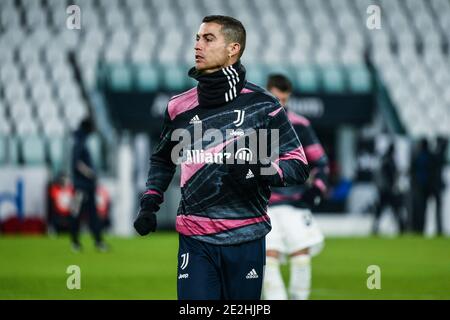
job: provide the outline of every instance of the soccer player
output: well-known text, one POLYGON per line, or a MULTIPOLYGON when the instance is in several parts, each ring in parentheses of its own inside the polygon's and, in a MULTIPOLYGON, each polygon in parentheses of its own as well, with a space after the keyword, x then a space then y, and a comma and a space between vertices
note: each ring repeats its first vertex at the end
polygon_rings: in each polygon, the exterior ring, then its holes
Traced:
POLYGON ((397 221, 399 234, 402 234, 406 228, 406 222, 402 215, 403 213, 402 195, 398 183, 400 173, 395 158, 395 147, 394 143, 391 143, 386 152, 381 159, 381 167, 376 176, 376 180, 378 192, 378 202, 375 209, 374 221, 372 228, 372 232, 375 236, 379 234, 379 227, 382 214, 385 208, 390 207, 397 221))
MULTIPOLYGON (((272 223, 272 231, 267 235, 266 244, 267 249, 266 266, 263 291, 264 298, 268 300, 285 300, 289 297, 294 300, 305 300, 309 298, 311 283, 311 256, 319 253, 323 245, 324 238, 313 218, 310 209, 319 204, 325 194, 328 172, 328 159, 316 135, 307 119, 288 110, 287 114, 304 148, 311 172, 308 183, 300 187, 276 188, 272 189, 272 193, 269 205, 269 213, 272 223), (290 283, 287 291, 280 272, 280 261, 288 254, 290 261, 290 283)), ((292 91, 292 84, 286 76, 274 74, 268 77, 267 89, 280 100, 281 103, 285 108, 292 91)))
POLYGON ((156 214, 176 169, 176 162, 170 155, 179 142, 173 136, 182 132, 191 137, 181 151, 181 199, 176 220, 176 229, 179 234, 178 268, 177 287, 178 299, 260 299, 265 259, 265 237, 271 228, 267 210, 271 186, 286 186, 302 184, 308 179, 309 170, 302 146, 283 108, 275 98, 262 88, 246 81, 246 71, 240 60, 245 48, 246 32, 241 22, 231 17, 223 16, 208 16, 203 19, 198 32, 194 49, 195 65, 189 72, 189 76, 199 81, 197 86, 170 99, 166 110, 160 141, 151 157, 149 173, 145 192, 140 201, 140 210, 133 226, 141 236, 156 230, 156 214), (247 137, 248 132, 262 129, 279 133, 269 140, 279 143, 278 157, 271 157, 272 162, 266 162, 248 148, 237 149, 231 154, 226 151, 247 137), (206 133, 197 139, 194 132, 200 129, 216 129, 216 135, 207 137, 206 133), (276 174, 265 174, 265 169, 272 169, 276 174), (245 159, 243 164, 234 159, 245 159))
POLYGON ((93 121, 89 118, 85 118, 80 124, 79 128, 75 131, 71 165, 73 181, 75 192, 71 213, 71 226, 70 231, 73 251, 81 251, 81 244, 79 238, 79 231, 81 219, 83 214, 87 214, 90 229, 94 239, 96 248, 100 251, 105 251, 109 249, 102 239, 101 231, 101 227, 96 207, 96 200, 95 196, 97 181, 97 175, 92 161, 91 156, 86 144, 88 136, 95 130, 93 121))

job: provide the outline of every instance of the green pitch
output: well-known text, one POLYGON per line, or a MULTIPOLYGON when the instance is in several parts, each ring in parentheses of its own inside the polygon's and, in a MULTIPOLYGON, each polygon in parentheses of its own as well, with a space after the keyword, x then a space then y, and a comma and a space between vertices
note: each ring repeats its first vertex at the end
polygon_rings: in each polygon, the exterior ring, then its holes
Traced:
MULTIPOLYGON (((178 240, 176 234, 159 232, 146 238, 106 238, 113 249, 108 253, 99 253, 94 250, 92 242, 87 236, 83 238, 84 251, 80 253, 73 253, 70 248, 68 238, 28 237, 0 237, 0 299, 176 299, 176 260, 178 240), (69 265, 78 265, 81 271, 81 290, 67 290, 66 282, 69 275, 66 271, 69 265)), ((401 238, 329 238, 322 253, 313 259, 313 282, 312 299, 450 299, 450 238, 427 239, 409 236, 401 238), (367 285, 368 274, 366 269, 371 265, 380 266, 381 276, 381 289, 368 290, 367 285)), ((283 273, 287 281, 288 275, 288 268, 283 266, 283 273)))

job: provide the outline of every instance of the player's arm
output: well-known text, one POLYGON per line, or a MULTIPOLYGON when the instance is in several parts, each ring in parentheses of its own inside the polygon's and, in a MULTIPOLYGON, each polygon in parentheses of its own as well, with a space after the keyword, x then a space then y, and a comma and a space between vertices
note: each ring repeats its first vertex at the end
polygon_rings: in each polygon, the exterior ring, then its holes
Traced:
POLYGON ((79 172, 87 178, 93 180, 91 179, 95 179, 95 173, 93 169, 91 168, 81 160, 78 160, 76 163, 76 167, 79 172))
POLYGON ((309 174, 309 166, 301 143, 291 123, 288 118, 284 108, 277 104, 277 108, 269 114, 269 118, 268 131, 271 143, 271 152, 278 150, 278 156, 271 161, 271 165, 277 172, 271 175, 264 176, 271 186, 276 187, 292 186, 297 185, 304 184, 308 178, 309 174), (278 130, 278 139, 272 134, 272 130, 278 130))
POLYGON ((172 149, 175 145, 175 141, 171 141, 171 137, 173 130, 173 125, 166 108, 164 119, 163 126, 159 142, 154 151, 150 159, 150 166, 146 186, 146 191, 143 195, 148 195, 160 204, 163 200, 163 194, 168 188, 176 170, 176 164, 172 162, 171 155, 172 149))
POLYGON ((297 126, 296 130, 300 138, 304 144, 304 148, 306 157, 311 169, 309 181, 309 188, 304 193, 302 197, 303 201, 308 202, 310 206, 318 205, 325 196, 327 191, 329 170, 329 165, 328 158, 317 136, 311 126, 309 124, 305 126, 297 126))
POLYGON ((146 185, 146 189, 140 201, 140 211, 134 225, 139 234, 144 235, 156 230, 156 219, 155 212, 159 211, 160 206, 164 199, 163 195, 170 184, 176 170, 176 164, 171 160, 171 155, 175 142, 171 140, 171 136, 174 129, 166 108, 162 130, 159 142, 154 151, 150 159, 150 166, 146 185))
POLYGON ((75 169, 82 175, 86 177, 88 179, 95 179, 95 171, 90 167, 82 160, 82 156, 84 145, 78 141, 74 144, 74 145, 72 158, 74 162, 75 169))
POLYGON ((317 188, 321 191, 322 196, 324 196, 327 190, 329 170, 329 163, 328 158, 316 134, 311 126, 308 125, 303 128, 303 134, 298 134, 304 144, 304 148, 306 157, 311 169, 310 177, 311 185, 317 188))

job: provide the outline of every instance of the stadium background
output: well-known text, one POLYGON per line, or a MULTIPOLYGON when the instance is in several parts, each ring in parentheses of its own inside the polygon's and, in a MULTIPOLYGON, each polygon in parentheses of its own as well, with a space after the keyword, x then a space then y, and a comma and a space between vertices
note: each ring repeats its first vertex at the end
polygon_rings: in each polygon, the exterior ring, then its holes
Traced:
MULTIPOLYGON (((401 170, 400 188, 405 194, 405 214, 411 217, 412 196, 408 173, 411 154, 420 138, 427 138, 433 146, 437 136, 450 136, 450 0, 367 1, 363 0, 245 0, 77 0, 0 0, 0 298, 132 298, 175 299, 176 236, 172 232, 179 198, 179 173, 175 175, 158 217, 161 234, 138 240, 132 228, 132 220, 137 210, 137 200, 145 185, 149 155, 158 137, 163 112, 169 97, 196 85, 186 72, 193 64, 194 36, 203 17, 210 14, 225 14, 241 19, 247 30, 247 45, 243 58, 248 80, 264 87, 267 74, 278 71, 289 76, 295 86, 290 108, 310 118, 331 160, 331 186, 327 199, 316 211, 316 217, 327 238, 326 250, 314 260, 312 298, 325 299, 332 298, 450 298, 450 286, 443 279, 449 279, 448 237, 431 239, 435 234, 434 202, 430 201, 424 234, 399 238, 392 214, 385 212, 381 222, 382 239, 370 237, 373 204, 377 197, 375 181, 381 155, 390 141, 395 141, 397 161, 401 170), (71 134, 85 115, 92 115, 99 130, 88 142, 100 175, 101 189, 98 193, 98 205, 105 219, 112 251, 102 256, 90 250, 85 238, 87 252, 77 255, 70 252, 68 238, 58 236, 51 189, 61 181, 61 174, 69 173, 71 134), (67 264, 80 264, 87 274, 84 289, 76 293, 65 288, 67 264), (386 286, 378 292, 366 288, 366 267, 372 264, 379 265, 386 274, 386 286), (380 7, 380 29, 370 27, 374 11, 372 5, 380 7), (80 29, 69 28, 80 14, 80 29)), ((444 234, 450 234, 450 190, 444 192, 444 234)), ((67 206, 70 197, 63 193, 58 201, 67 206)), ((448 182, 450 172, 446 167, 445 175, 448 182)))

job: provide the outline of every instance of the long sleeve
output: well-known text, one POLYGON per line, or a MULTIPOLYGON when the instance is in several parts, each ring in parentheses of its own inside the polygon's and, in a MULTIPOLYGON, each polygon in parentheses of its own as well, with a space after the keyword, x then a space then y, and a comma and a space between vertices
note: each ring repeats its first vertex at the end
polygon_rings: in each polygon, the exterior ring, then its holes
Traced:
POLYGON ((310 176, 311 185, 318 188, 322 192, 322 196, 324 196, 327 190, 329 169, 328 162, 328 158, 320 142, 309 123, 307 125, 303 126, 298 125, 294 126, 299 137, 303 144, 307 160, 311 169, 310 176))
POLYGON ((268 180, 270 185, 274 187, 284 187, 304 184, 308 178, 309 174, 309 166, 301 143, 293 127, 288 118, 284 108, 278 105, 279 107, 269 114, 269 122, 268 127, 271 144, 271 151, 275 151, 278 150, 278 157, 272 160, 271 166, 276 169, 277 173, 266 177, 268 180), (273 136, 271 132, 273 129, 278 130, 278 140, 273 136))
POLYGON ((150 167, 146 184, 146 190, 145 194, 152 196, 159 205, 163 200, 163 194, 167 189, 171 181, 176 170, 176 164, 172 162, 171 156, 172 150, 176 143, 176 141, 171 141, 172 132, 174 131, 173 124, 168 114, 168 110, 166 108, 160 140, 153 153, 150 159, 150 167))

